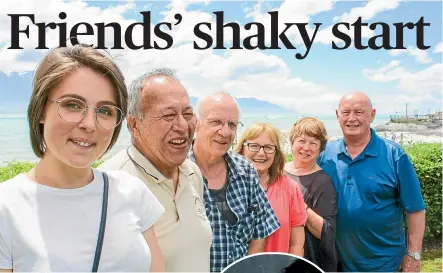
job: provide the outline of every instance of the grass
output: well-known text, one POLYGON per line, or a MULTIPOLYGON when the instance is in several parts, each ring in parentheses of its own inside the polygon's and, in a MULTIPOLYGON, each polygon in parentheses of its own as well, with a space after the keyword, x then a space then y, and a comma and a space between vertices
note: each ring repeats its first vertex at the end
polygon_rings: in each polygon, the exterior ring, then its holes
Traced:
POLYGON ((10 161, 7 166, 4 167, 0 167, 0 182, 2 182, 14 177, 15 176, 20 173, 25 173, 32 169, 36 163, 32 162, 10 161))
POLYGON ((426 250, 423 252, 423 256, 421 264, 421 272, 442 272, 442 250, 441 248, 437 250, 426 250))
MULTIPOLYGON (((1 167, 0 168, 0 182, 2 182, 12 178, 18 174, 21 173, 25 173, 32 169, 35 165, 36 163, 34 162, 18 161, 10 161, 7 166, 1 167)), ((99 165, 105 161, 107 159, 100 159, 93 163, 92 167, 96 168, 99 165)))

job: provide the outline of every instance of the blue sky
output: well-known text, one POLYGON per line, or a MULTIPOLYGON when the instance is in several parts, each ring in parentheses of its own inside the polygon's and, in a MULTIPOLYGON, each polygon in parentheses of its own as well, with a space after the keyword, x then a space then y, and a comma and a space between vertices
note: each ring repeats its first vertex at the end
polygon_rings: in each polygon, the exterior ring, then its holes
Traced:
MULTIPOLYGON (((315 115, 334 114, 334 110, 340 97, 350 91, 362 91, 367 93, 380 114, 391 114, 404 111, 405 104, 409 103, 409 110, 417 109, 422 115, 442 108, 442 2, 384 0, 339 2, 326 0, 288 1, 223 1, 195 0, 166 2, 162 1, 41 1, 0 1, 0 107, 12 111, 22 111, 29 97, 33 72, 44 51, 34 49, 37 40, 35 28, 30 27, 31 35, 30 40, 21 35, 24 50, 6 50, 10 43, 10 18, 5 14, 34 13, 37 22, 61 21, 58 17, 58 12, 65 11, 68 17, 66 21, 69 27, 78 22, 119 22, 122 27, 141 19, 140 11, 151 11, 153 24, 166 20, 176 13, 182 14, 183 22, 171 32, 175 45, 170 49, 162 51, 150 50, 110 50, 123 70, 128 82, 153 67, 166 66, 174 69, 192 96, 200 97, 219 90, 227 91, 238 97, 252 97, 270 102, 302 113, 315 115), (215 26, 214 11, 224 11, 225 22, 237 21, 241 26, 253 21, 265 24, 268 38, 270 29, 267 12, 278 11, 280 23, 308 23, 312 29, 314 23, 322 23, 309 54, 304 60, 297 60, 293 55, 306 52, 297 30, 287 35, 297 48, 293 50, 283 49, 262 51, 234 50, 209 50, 198 51, 192 48, 192 41, 197 40, 192 31, 196 23, 211 20, 214 30, 215 26), (338 22, 354 22, 359 16, 367 23, 384 22, 391 25, 391 45, 395 46, 395 28, 390 24, 398 22, 417 22, 421 17, 432 26, 424 28, 424 44, 432 47, 427 50, 416 49, 416 31, 406 29, 404 33, 404 45, 409 49, 393 51, 379 50, 357 50, 352 46, 345 50, 333 50, 331 46, 333 37, 329 27, 338 22)), ((47 35, 48 44, 54 46, 59 37, 53 32, 47 35)), ((368 33, 362 42, 366 44, 370 36, 380 34, 380 27, 372 33, 368 33)), ((92 35, 84 40, 96 44, 96 36, 92 35)), ((225 45, 230 46, 229 36, 233 34, 227 30, 225 45)), ((255 33, 242 29, 242 38, 255 33)), ((135 40, 140 39, 141 35, 139 31, 134 34, 135 40)))

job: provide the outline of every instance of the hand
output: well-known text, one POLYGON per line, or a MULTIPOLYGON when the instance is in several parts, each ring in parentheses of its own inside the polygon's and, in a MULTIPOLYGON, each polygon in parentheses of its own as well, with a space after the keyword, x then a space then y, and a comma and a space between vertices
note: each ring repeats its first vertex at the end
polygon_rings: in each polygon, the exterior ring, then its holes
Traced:
POLYGON ((402 262, 400 270, 402 272, 420 272, 420 267, 421 265, 420 260, 416 260, 411 257, 407 255, 405 255, 402 262))

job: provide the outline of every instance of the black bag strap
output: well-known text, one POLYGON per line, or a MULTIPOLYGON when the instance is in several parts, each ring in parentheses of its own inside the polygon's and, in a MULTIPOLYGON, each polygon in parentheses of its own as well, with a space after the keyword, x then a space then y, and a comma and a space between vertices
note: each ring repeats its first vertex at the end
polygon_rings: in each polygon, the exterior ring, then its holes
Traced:
POLYGON ((108 193, 109 183, 107 174, 104 172, 102 172, 103 179, 104 183, 102 206, 101 219, 98 237, 95 253, 94 261, 93 265, 92 272, 97 272, 100 260, 105 230, 106 222, 107 211, 108 197, 108 193))

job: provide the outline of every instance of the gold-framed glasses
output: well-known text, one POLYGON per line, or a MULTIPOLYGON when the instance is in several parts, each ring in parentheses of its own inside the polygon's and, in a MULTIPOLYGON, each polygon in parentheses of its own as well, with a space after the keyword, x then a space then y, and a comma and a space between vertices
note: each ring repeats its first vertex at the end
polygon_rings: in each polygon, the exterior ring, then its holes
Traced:
POLYGON ((87 112, 88 108, 93 108, 95 113, 95 118, 98 125, 103 128, 109 130, 113 129, 121 123, 123 119, 123 113, 121 109, 114 105, 109 104, 103 105, 99 107, 91 106, 86 105, 85 102, 79 99, 70 97, 66 97, 58 100, 48 100, 58 104, 58 113, 61 119, 68 123, 77 123, 81 121, 85 116, 87 112))

